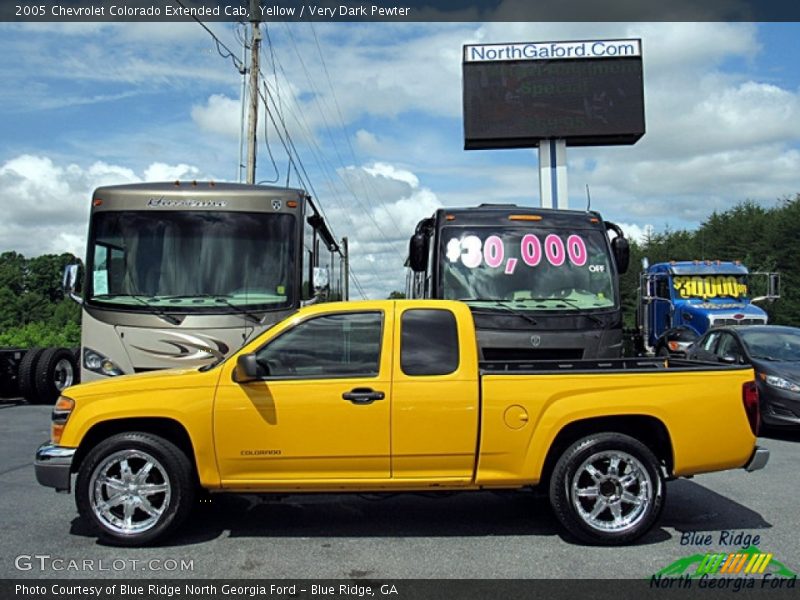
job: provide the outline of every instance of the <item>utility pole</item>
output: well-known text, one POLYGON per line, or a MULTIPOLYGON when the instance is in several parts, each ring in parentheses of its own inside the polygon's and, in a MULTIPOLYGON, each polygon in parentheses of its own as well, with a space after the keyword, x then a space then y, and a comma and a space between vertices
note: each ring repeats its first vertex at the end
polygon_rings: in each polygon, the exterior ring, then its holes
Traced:
POLYGON ((344 266, 343 271, 343 300, 349 300, 349 278, 350 274, 349 263, 349 243, 347 237, 343 237, 342 242, 344 266))
POLYGON ((250 62, 249 93, 249 105, 247 139, 248 143, 246 173, 246 183, 255 184, 257 134, 259 91, 259 63, 261 39, 261 34, 259 26, 261 13, 260 8, 260 0, 250 0, 250 19, 252 35, 250 62))

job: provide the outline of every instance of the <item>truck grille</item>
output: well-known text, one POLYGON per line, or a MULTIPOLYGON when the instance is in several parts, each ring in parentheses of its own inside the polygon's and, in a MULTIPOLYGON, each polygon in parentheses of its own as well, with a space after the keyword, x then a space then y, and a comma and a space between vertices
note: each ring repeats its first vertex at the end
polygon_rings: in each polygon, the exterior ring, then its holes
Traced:
POLYGON ((747 318, 738 320, 730 318, 725 318, 721 319, 715 319, 713 323, 715 325, 754 325, 763 324, 766 322, 762 319, 754 318, 747 318))

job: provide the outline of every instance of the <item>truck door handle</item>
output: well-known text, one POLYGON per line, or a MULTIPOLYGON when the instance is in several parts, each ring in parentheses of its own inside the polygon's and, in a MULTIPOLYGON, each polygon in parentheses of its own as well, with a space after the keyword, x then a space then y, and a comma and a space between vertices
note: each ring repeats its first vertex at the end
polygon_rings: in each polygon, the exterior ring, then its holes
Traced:
POLYGON ((342 393, 342 398, 351 402, 354 404, 370 404, 377 400, 381 400, 385 398, 385 394, 380 391, 375 391, 370 388, 354 388, 352 391, 342 393))

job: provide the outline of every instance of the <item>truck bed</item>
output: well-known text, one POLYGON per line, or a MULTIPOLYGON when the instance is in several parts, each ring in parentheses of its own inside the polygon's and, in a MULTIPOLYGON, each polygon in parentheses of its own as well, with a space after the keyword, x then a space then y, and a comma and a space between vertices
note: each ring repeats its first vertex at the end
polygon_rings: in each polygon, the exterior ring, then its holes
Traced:
POLYGON ((591 359, 563 360, 517 361, 481 361, 478 366, 481 374, 497 374, 501 373, 528 374, 540 374, 570 372, 578 373, 609 372, 650 372, 667 371, 671 372, 680 371, 717 371, 750 369, 750 365, 731 365, 673 358, 652 358, 591 359))

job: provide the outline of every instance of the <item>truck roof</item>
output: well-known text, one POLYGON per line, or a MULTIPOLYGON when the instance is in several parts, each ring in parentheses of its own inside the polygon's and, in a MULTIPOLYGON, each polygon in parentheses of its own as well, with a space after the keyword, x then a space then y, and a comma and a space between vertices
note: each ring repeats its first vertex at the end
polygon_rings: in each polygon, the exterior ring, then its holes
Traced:
POLYGON ((456 218, 449 219, 447 224, 458 225, 497 225, 510 226, 523 224, 524 221, 517 222, 508 220, 510 215, 540 216, 543 224, 574 226, 576 222, 584 219, 587 227, 603 227, 602 218, 599 213, 592 211, 552 209, 524 206, 520 206, 513 204, 482 204, 474 207, 449 207, 438 209, 436 214, 440 220, 446 215, 456 218))
POLYGON ((654 272, 666 272, 673 275, 747 275, 749 272, 746 266, 736 262, 728 261, 674 261, 652 264, 647 271, 654 272))

